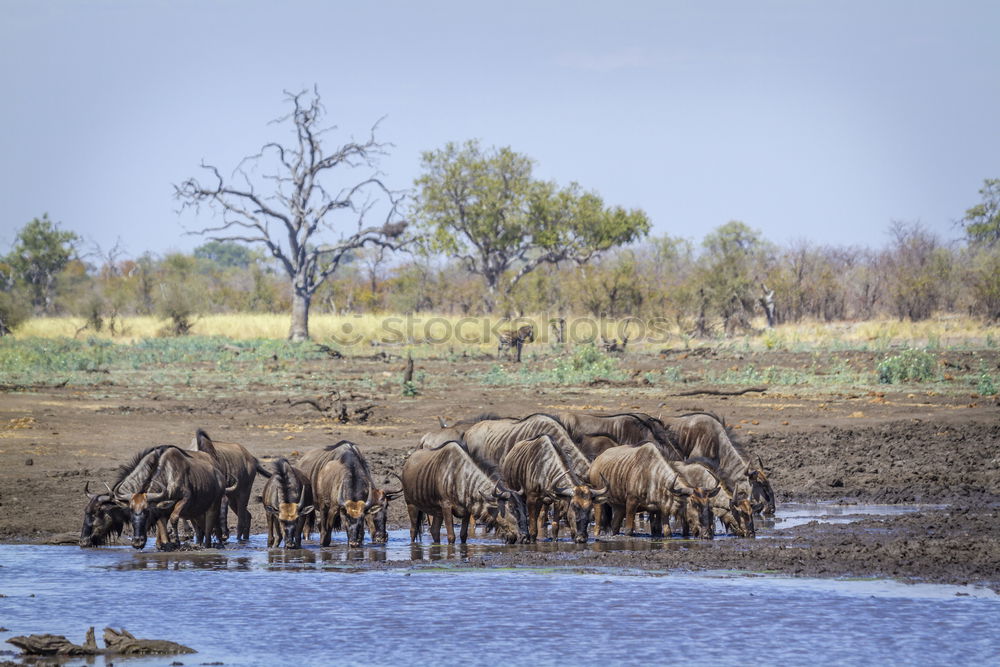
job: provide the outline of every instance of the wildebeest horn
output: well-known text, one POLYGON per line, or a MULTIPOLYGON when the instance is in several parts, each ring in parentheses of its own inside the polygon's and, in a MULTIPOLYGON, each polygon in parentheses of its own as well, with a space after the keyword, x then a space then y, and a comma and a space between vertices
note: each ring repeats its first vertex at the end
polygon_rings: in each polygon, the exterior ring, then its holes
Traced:
POLYGON ((759 454, 757 456, 759 466, 762 472, 763 470, 764 472, 765 468, 761 458, 759 454))
POLYGON ((111 487, 105 482, 103 482, 109 494, 109 495, 114 496, 114 494, 112 491, 111 487))
POLYGON ((88 481, 85 485, 85 489, 84 490, 86 496, 91 497, 91 495, 89 492, 89 479, 88 481))
POLYGON ((591 491, 592 497, 603 495, 607 493, 609 489, 609 484, 603 472, 599 474, 604 485, 603 487, 598 489, 592 487, 591 491))

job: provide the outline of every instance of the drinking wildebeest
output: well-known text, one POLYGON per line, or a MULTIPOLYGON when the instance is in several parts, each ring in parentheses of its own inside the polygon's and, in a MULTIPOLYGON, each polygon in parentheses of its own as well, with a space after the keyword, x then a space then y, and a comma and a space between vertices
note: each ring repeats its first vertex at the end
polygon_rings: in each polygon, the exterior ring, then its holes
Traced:
MULTIPOLYGON (((579 479, 587 479, 590 462, 570 436, 556 417, 543 413, 535 413, 519 419, 490 419, 480 421, 467 429, 465 433, 465 444, 471 456, 482 466, 489 470, 495 468, 506 453, 518 442, 532 439, 541 435, 549 435, 564 460, 579 479)), ((555 511, 556 519, 553 523, 554 537, 558 534, 558 516, 567 516, 561 500, 555 511)))
POLYGON ((662 537, 663 525, 673 515, 679 516, 682 522, 698 524, 700 537, 709 538, 713 536, 714 517, 710 508, 710 500, 720 489, 700 489, 691 487, 678 471, 676 462, 668 461, 655 443, 650 442, 637 446, 621 446, 607 450, 595 459, 589 472, 592 485, 606 481, 608 488, 606 495, 613 512, 609 522, 605 509, 599 506, 596 515, 599 531, 618 534, 624 518, 628 535, 635 535, 635 513, 642 510, 650 512, 651 533, 653 537, 662 537), (704 511, 706 504, 710 509, 704 511))
MULTIPOLYGON (((388 502, 402 495, 401 489, 386 491, 375 486, 367 461, 354 444, 347 441, 341 441, 335 444, 307 451, 298 461, 297 467, 308 475, 313 485, 314 499, 317 493, 316 478, 319 471, 325 463, 338 457, 337 450, 343 446, 349 446, 355 450, 372 489, 371 505, 377 509, 365 513, 365 518, 372 542, 380 544, 388 541, 388 535, 386 527, 387 519, 388 502)), ((307 523, 307 535, 311 530, 313 522, 311 518, 307 523)), ((339 518, 334 517, 333 521, 338 521, 339 529, 339 518)))
POLYGON ((84 512, 83 524, 79 543, 81 547, 94 547, 101 546, 119 537, 130 518, 129 510, 115 500, 110 488, 104 493, 90 494, 88 482, 85 486, 84 492, 88 499, 84 512))
POLYGON ((530 542, 536 542, 539 531, 539 521, 544 519, 545 504, 561 501, 565 506, 565 514, 575 540, 579 543, 587 543, 589 525, 593 515, 593 504, 602 500, 607 488, 595 489, 579 478, 567 464, 551 435, 545 434, 532 439, 519 442, 506 453, 500 462, 499 470, 505 483, 510 487, 523 489, 527 508, 530 542))
POLYGON ((496 527, 498 535, 510 544, 529 540, 526 509, 522 495, 504 487, 500 481, 491 479, 469 454, 463 445, 454 440, 432 449, 418 449, 410 455, 403 465, 401 479, 411 525, 411 541, 417 541, 420 535, 424 515, 431 517, 431 536, 435 543, 439 543, 441 524, 445 523, 449 544, 456 541, 453 522, 456 517, 461 519, 460 539, 463 544, 467 542, 470 518, 496 527))
POLYGON ((755 513, 763 512, 764 516, 773 516, 775 509, 775 495, 759 458, 759 467, 755 468, 749 456, 733 443, 723 422, 713 415, 706 413, 693 413, 664 420, 664 424, 674 436, 686 458, 700 457, 712 461, 719 476, 733 492, 734 497, 742 494, 750 500, 755 513))
POLYGON ((385 517, 389 501, 399 495, 401 490, 387 492, 376 489, 366 460, 354 444, 346 440, 320 450, 313 450, 304 455, 301 461, 306 470, 312 470, 311 479, 319 520, 319 527, 322 546, 329 546, 332 533, 343 525, 347 534, 349 546, 356 547, 362 545, 366 523, 374 541, 385 541, 385 517), (381 532, 379 528, 377 517, 381 517, 381 532))
MULTIPOLYGON (((235 489, 227 495, 228 507, 237 517, 236 539, 247 540, 250 535, 251 517, 248 507, 255 478, 258 473, 265 477, 269 477, 271 473, 264 468, 256 458, 242 444, 213 441, 204 430, 198 428, 191 449, 212 454, 212 450, 224 475, 231 485, 235 481, 235 489)), ((229 532, 227 517, 223 512, 223 523, 224 535, 228 540, 229 532)))
POLYGON ((118 478, 112 488, 114 498, 131 511, 132 546, 140 550, 146 545, 148 524, 155 523, 157 527, 156 547, 162 549, 170 545, 167 529, 168 521, 177 536, 177 524, 180 519, 190 520, 195 528, 196 541, 200 541, 204 546, 211 546, 211 536, 215 535, 219 543, 223 542, 220 511, 223 495, 235 489, 235 483, 227 488, 225 478, 213 459, 207 453, 187 451, 172 445, 160 445, 141 451, 128 463, 120 467, 118 478))
POLYGON ((272 474, 264 486, 261 498, 266 514, 268 529, 268 547, 279 547, 284 539, 286 547, 294 549, 300 548, 304 525, 307 519, 314 512, 313 496, 311 483, 307 476, 282 457, 277 459, 271 463, 272 474))
POLYGON ((711 504, 713 512, 731 534, 742 537, 755 537, 755 529, 752 509, 748 498, 741 493, 734 497, 716 472, 713 461, 699 457, 690 459, 679 465, 679 471, 692 487, 708 488, 721 487, 721 492, 713 498, 711 504))

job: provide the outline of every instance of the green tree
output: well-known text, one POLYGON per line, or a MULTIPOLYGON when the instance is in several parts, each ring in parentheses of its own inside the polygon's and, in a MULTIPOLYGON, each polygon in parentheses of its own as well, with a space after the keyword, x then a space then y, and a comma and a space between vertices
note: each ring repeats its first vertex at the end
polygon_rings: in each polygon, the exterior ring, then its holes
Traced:
POLYGON ((699 264, 702 302, 698 326, 699 333, 704 334, 707 330, 705 315, 710 309, 722 318, 725 331, 730 334, 739 329, 747 329, 750 325, 749 319, 756 305, 758 292, 757 266, 765 249, 765 244, 759 232, 740 221, 730 221, 707 235, 702 242, 704 253, 699 264))
POLYGON ((983 201, 967 210, 962 221, 968 238, 971 243, 989 246, 995 245, 1000 239, 1000 179, 985 179, 984 185, 979 191, 983 201))
POLYGON ((233 242, 210 241, 195 248, 193 253, 195 258, 207 261, 219 269, 234 268, 246 269, 255 259, 253 252, 244 245, 233 242))
POLYGON ((197 208, 204 203, 222 212, 221 223, 196 231, 214 240, 263 245, 278 262, 292 284, 292 308, 289 340, 298 341, 308 339, 309 308, 316 292, 354 249, 373 244, 395 249, 401 246, 406 223, 398 221, 397 209, 402 197, 385 187, 377 172, 378 159, 386 154, 386 145, 375 141, 375 125, 366 141, 350 141, 329 151, 322 141, 333 128, 321 126, 326 112, 315 89, 310 97, 308 91, 285 95, 293 110, 273 123, 291 123, 293 139, 285 143, 270 142, 241 162, 229 183, 215 166, 203 164, 212 181, 208 186, 191 177, 175 188, 175 197, 182 202, 182 208, 197 208), (381 225, 366 224, 380 210, 381 225), (383 207, 375 209, 375 201, 381 201, 383 207), (345 224, 333 224, 346 216, 345 224), (364 175, 351 177, 359 169, 364 175))
POLYGON ((576 183, 564 188, 534 179, 532 175, 533 161, 508 147, 484 149, 474 140, 461 145, 450 143, 440 150, 425 152, 422 157, 423 174, 416 181, 418 197, 415 209, 418 218, 429 236, 431 249, 458 258, 465 270, 482 277, 486 287, 484 306, 487 312, 493 310, 499 298, 506 297, 522 278, 541 265, 568 261, 583 264, 608 249, 634 241, 648 233, 650 224, 645 212, 617 207, 606 208, 598 194, 583 191, 576 183))
POLYGON ((58 274, 68 265, 75 255, 77 245, 81 238, 73 232, 61 230, 44 214, 41 219, 36 218, 29 222, 18 233, 13 247, 5 262, 12 268, 14 280, 25 283, 33 306, 42 313, 51 312, 55 294, 55 288, 58 274))
POLYGON ((950 253, 942 247, 938 238, 920 224, 895 221, 890 225, 891 245, 885 256, 887 271, 889 297, 894 312, 901 320, 905 318, 915 321, 929 318, 941 302, 949 288, 953 267, 950 253))

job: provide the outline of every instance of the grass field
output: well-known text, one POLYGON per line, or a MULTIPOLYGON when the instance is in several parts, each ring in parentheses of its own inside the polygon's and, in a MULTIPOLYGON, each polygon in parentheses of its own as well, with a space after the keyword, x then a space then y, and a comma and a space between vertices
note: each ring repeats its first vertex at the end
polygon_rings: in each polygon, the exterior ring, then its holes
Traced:
MULTIPOLYGON (((566 316, 566 337, 576 344, 630 336, 630 345, 637 348, 694 347, 705 345, 797 351, 822 349, 885 350, 899 347, 986 349, 1000 346, 1000 327, 959 315, 945 315, 925 321, 913 322, 885 319, 860 322, 806 322, 780 325, 769 331, 757 321, 755 334, 729 338, 695 339, 682 333, 676 325, 664 320, 616 319, 585 316, 566 316)), ((467 317, 427 314, 410 315, 398 314, 318 315, 310 317, 310 332, 313 340, 341 349, 359 346, 405 346, 434 349, 487 350, 495 346, 496 332, 511 327, 511 321, 498 317, 467 317)), ((31 318, 14 331, 16 338, 94 338, 128 342, 165 337, 166 323, 163 319, 147 316, 122 318, 113 335, 106 325, 100 332, 86 327, 85 319, 74 317, 31 318)), ((195 336, 217 336, 237 340, 268 339, 282 340, 288 335, 289 317, 282 314, 243 313, 206 315, 196 319, 191 333, 195 336)), ((554 342, 549 315, 528 315, 515 321, 533 323, 538 343, 554 342)))
POLYGON ((685 384, 811 388, 818 391, 873 390, 888 384, 920 390, 995 395, 1000 384, 999 349, 1000 329, 960 317, 945 317, 918 323, 892 321, 784 325, 752 335, 723 339, 692 339, 658 324, 631 322, 627 354, 608 354, 602 349, 600 331, 610 340, 624 330, 625 321, 567 317, 568 344, 554 344, 545 317, 523 318, 535 322, 538 339, 524 347, 524 363, 518 366, 496 357, 495 335, 511 323, 499 319, 444 316, 315 316, 310 323, 313 341, 299 344, 286 341, 284 315, 209 315, 197 321, 193 335, 177 337, 160 336, 163 322, 154 318, 126 318, 123 336, 83 329, 83 320, 72 318, 41 318, 28 321, 11 336, 0 338, 0 384, 10 387, 49 385, 171 388, 175 392, 195 392, 205 385, 235 393, 253 387, 306 392, 328 390, 333 372, 342 388, 353 391, 398 393, 402 388, 402 362, 409 353, 419 364, 414 383, 401 390, 413 396, 436 384, 459 381, 480 386, 590 385, 594 383, 633 384, 638 392, 685 384), (420 363, 434 361, 437 372, 420 371, 420 363), (337 353, 357 362, 336 362, 337 353))

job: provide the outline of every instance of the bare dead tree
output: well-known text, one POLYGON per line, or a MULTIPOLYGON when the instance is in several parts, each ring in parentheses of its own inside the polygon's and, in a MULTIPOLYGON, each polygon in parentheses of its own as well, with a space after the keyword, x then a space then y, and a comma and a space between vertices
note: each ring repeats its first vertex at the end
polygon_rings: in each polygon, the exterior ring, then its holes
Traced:
POLYGON ((219 241, 234 241, 262 245, 277 259, 291 282, 293 300, 289 340, 298 341, 309 339, 308 320, 311 299, 320 286, 355 249, 370 245, 396 250, 403 245, 407 223, 399 219, 399 208, 405 196, 386 187, 377 168, 379 159, 387 154, 388 144, 376 141, 377 122, 363 141, 349 141, 326 153, 322 142, 324 135, 337 128, 320 126, 325 113, 317 88, 294 94, 284 91, 293 111, 271 122, 275 124, 292 123, 295 138, 286 144, 269 141, 260 151, 243 159, 228 182, 214 165, 202 163, 201 167, 210 173, 213 183, 206 185, 191 177, 175 188, 175 198, 181 201, 181 210, 192 208, 197 212, 204 203, 221 215, 221 223, 191 232, 219 241), (339 214, 350 219, 340 226, 335 224, 339 214), (251 178, 260 165, 265 168, 261 177, 251 178), (368 224, 368 217, 378 215, 379 224, 368 224), (359 178, 346 177, 358 170, 366 174, 359 178), (347 185, 335 184, 337 178, 348 181, 347 185), (266 191, 258 186, 268 183, 266 191))

